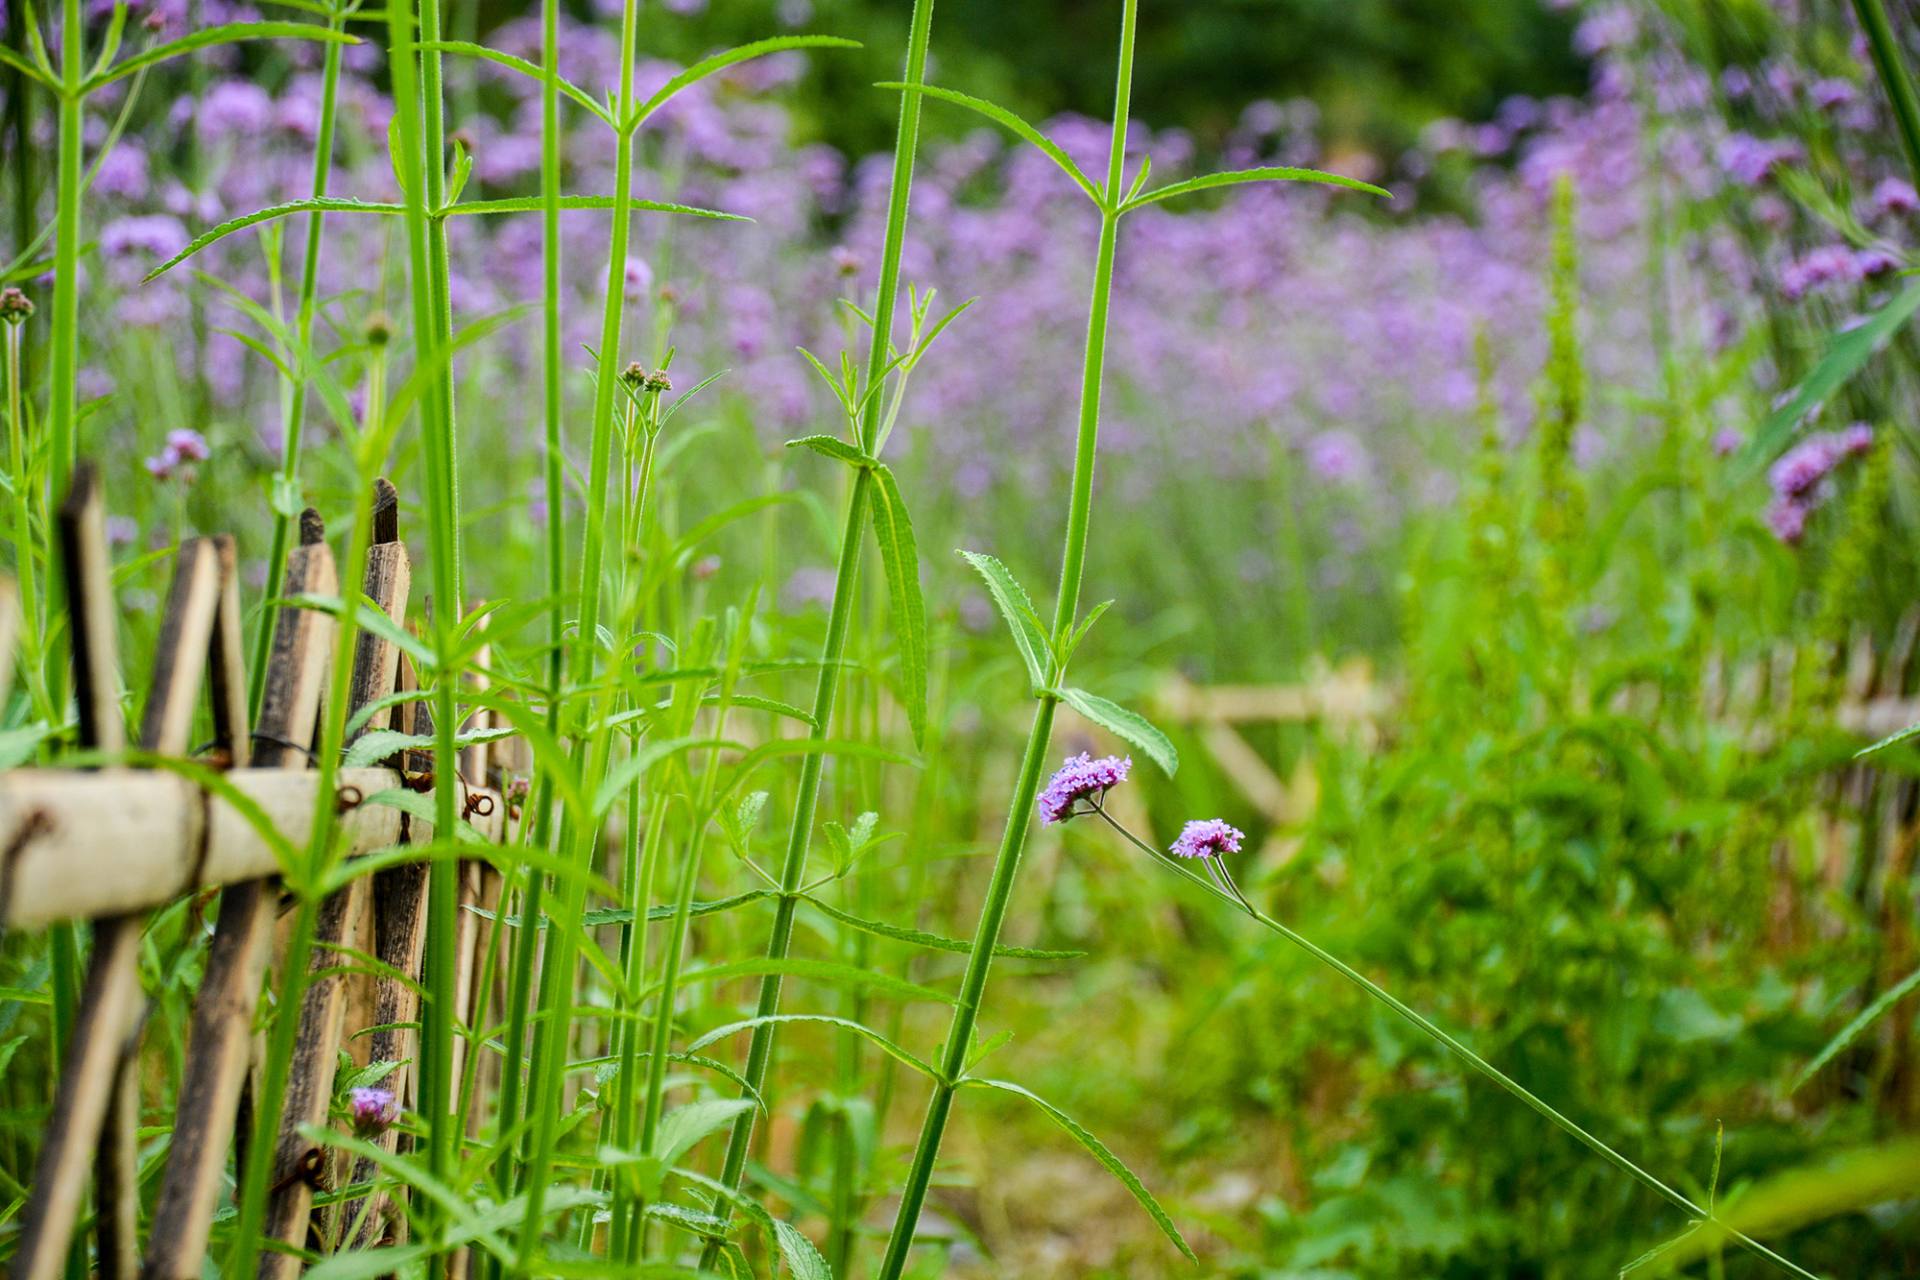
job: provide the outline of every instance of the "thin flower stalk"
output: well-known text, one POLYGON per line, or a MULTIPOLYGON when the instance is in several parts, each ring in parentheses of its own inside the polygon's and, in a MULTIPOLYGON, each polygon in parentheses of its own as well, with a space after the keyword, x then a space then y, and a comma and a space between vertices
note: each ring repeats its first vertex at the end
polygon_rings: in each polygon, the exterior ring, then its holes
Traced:
MULTIPOLYGON (((558 733, 566 668, 564 460, 562 438, 562 343, 560 199, 561 153, 558 99, 558 25, 560 0, 542 0, 541 160, 542 292, 543 478, 546 507, 546 586, 548 594, 547 729, 558 733)), ((533 997, 533 972, 538 959, 539 931, 533 925, 543 905, 546 876, 530 869, 521 902, 521 922, 513 959, 501 1092, 498 1101, 498 1131, 509 1132, 520 1120, 528 1010, 533 997)), ((553 788, 551 778, 541 770, 535 784, 531 838, 533 847, 544 851, 552 846, 553 788)), ((496 1170, 496 1187, 504 1196, 513 1187, 517 1160, 503 1156, 496 1170)))
MULTIPOLYGON (((4 330, 9 460, 16 564, 21 602, 27 621, 20 634, 21 666, 37 716, 49 724, 56 722, 56 714, 46 680, 43 650, 45 605, 38 586, 36 561, 47 554, 45 543, 36 533, 36 525, 44 530, 44 516, 39 513, 39 486, 29 474, 23 389, 23 349, 30 311, 28 315, 0 316, 0 330, 4 330)), ((11 289, 7 292, 20 300, 17 306, 26 306, 24 296, 11 289)))
MULTIPOLYGON (((1255 907, 1234 881, 1222 856, 1178 853, 1160 850, 1116 821, 1102 804, 1088 809, 1130 843, 1153 858, 1156 863, 1234 907, 1334 971, 1609 1163, 1693 1218, 1710 1221, 1714 1214, 1620 1153, 1523 1086, 1440 1027, 1332 953, 1255 907), (1184 858, 1198 857, 1208 874, 1204 877, 1193 872, 1184 858)), ((1812 1274, 1756 1240, 1729 1228, 1728 1237, 1758 1256, 1805 1280, 1816 1280, 1812 1274)))
MULTIPOLYGON (((939 1064, 940 1077, 934 1084, 878 1276, 883 1280, 898 1280, 907 1261, 959 1083, 964 1076, 994 951, 999 941, 1035 809, 1059 698, 1049 690, 1038 699, 1004 830, 939 1064)), ((1120 215, 1126 194, 1124 171, 1138 0, 1124 0, 1109 159, 1086 334, 1074 468, 1053 634, 1062 637, 1071 633, 1077 612, 1087 547, 1109 312, 1120 215)))
POLYGON ((77 91, 84 74, 84 27, 81 0, 64 0, 62 11, 61 77, 65 91, 57 95, 56 212, 49 411, 51 493, 66 492, 74 463, 79 336, 79 257, 81 234, 83 99, 77 91))
MULTIPOLYGON (((889 202, 866 371, 868 393, 859 428, 861 450, 874 457, 884 440, 882 396, 872 393, 887 373, 920 123, 921 95, 911 91, 902 95, 893 161, 889 202)), ((849 491, 827 626, 811 711, 810 741, 817 747, 829 738, 857 588, 858 570, 873 481, 871 469, 856 469, 849 491)), ((775 963, 785 959, 790 948, 798 892, 804 882, 825 758, 817 749, 803 756, 793 816, 778 877, 781 890, 764 954, 775 963)), ((934 0, 914 0, 903 80, 912 87, 924 83, 934 0)), ((737 1117, 730 1134, 719 1180, 731 1191, 742 1184, 756 1116, 750 1108, 737 1117)), ((755 1093, 765 1085, 774 1050, 776 1023, 762 1020, 752 1030, 744 1076, 755 1093)), ((778 972, 763 976, 754 1016, 764 1020, 779 1012, 782 984, 778 972)), ((711 1267, 718 1255, 717 1243, 708 1245, 701 1266, 711 1267)), ((715 1212, 729 1216, 732 1204, 722 1199, 715 1212)))
MULTIPOLYGON (((309 367, 325 215, 316 209, 307 216, 295 329, 299 349, 289 354, 296 375, 287 389, 282 426, 283 442, 280 475, 281 500, 277 502, 268 558, 264 598, 278 597, 293 529, 306 408, 311 371, 309 367)), ((343 46, 331 42, 324 47, 320 109, 310 185, 311 196, 317 200, 327 195, 331 178, 337 101, 343 46)), ((264 693, 274 620, 273 610, 263 610, 257 623, 252 651, 249 704, 257 712, 264 693)), ((330 30, 341 30, 347 10, 335 7, 328 10, 327 25, 330 30)))

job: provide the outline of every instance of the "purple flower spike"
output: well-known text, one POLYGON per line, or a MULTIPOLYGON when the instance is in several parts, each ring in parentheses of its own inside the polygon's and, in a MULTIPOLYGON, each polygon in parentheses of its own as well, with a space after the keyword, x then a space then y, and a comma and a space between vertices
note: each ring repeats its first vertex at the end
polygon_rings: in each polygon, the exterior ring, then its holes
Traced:
POLYGON ((1130 758, 1111 756, 1093 760, 1087 752, 1068 758, 1050 780, 1039 801, 1042 822, 1050 824, 1064 821, 1076 815, 1076 805, 1083 801, 1098 802, 1108 789, 1127 779, 1131 764, 1130 758))
POLYGON ((1220 819, 1189 821, 1169 849, 1174 855, 1185 858, 1207 858, 1240 851, 1244 833, 1220 819))
POLYGON ((349 1091, 349 1109, 355 1130, 363 1136, 376 1135, 390 1126, 398 1116, 395 1096, 390 1090, 374 1087, 355 1087, 349 1091))

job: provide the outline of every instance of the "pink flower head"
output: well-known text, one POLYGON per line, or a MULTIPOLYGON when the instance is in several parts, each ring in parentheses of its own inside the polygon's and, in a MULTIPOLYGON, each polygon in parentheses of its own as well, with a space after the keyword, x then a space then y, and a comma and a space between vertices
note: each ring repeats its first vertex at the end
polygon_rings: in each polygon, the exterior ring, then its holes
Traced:
POLYGON ((1724 458, 1735 454, 1744 446, 1746 438, 1744 434, 1734 427, 1723 427, 1713 437, 1712 448, 1715 455, 1724 458))
POLYGON ((1169 849, 1174 855, 1185 858, 1204 858, 1240 852, 1244 833, 1220 819, 1189 821, 1169 849))
POLYGON ((1077 813, 1076 805, 1083 801, 1098 802, 1108 789, 1127 779, 1131 764, 1131 759, 1112 756, 1094 759, 1086 752, 1068 759, 1052 777, 1038 801, 1042 823, 1063 822, 1077 813))
POLYGON ((390 1090, 374 1087, 354 1087, 349 1092, 348 1106, 354 1128, 363 1136, 371 1136, 380 1133, 390 1126, 398 1116, 395 1096, 390 1090))
POLYGON ((1791 499, 1782 499, 1770 505, 1766 513, 1766 521, 1774 534, 1784 545, 1797 545, 1804 534, 1809 514, 1809 508, 1802 503, 1791 499))
POLYGON ((1920 195, 1911 183, 1897 177, 1888 177, 1881 180, 1873 190, 1871 201, 1874 212, 1881 216, 1908 215, 1920 212, 1920 195))
POLYGON ((166 440, 166 450, 179 462, 197 462, 207 460, 210 455, 209 446, 203 435, 195 430, 182 428, 170 431, 166 440))

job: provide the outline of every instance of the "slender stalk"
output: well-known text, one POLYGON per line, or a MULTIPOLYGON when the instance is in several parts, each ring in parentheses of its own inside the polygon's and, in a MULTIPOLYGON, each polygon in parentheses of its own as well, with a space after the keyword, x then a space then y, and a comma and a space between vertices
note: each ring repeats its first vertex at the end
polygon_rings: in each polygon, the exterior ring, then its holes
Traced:
MULTIPOLYGON (((317 282, 325 215, 317 211, 308 214, 296 325, 300 349, 292 354, 296 374, 285 403, 281 476, 284 496, 296 491, 309 381, 309 362, 317 297, 317 282)), ((342 59, 340 43, 324 45, 321 108, 312 167, 311 195, 316 199, 326 196, 330 184, 338 84, 342 59)), ((288 500, 277 504, 268 559, 264 599, 278 598, 292 535, 295 506, 288 500)), ((268 666, 265 660, 271 642, 276 612, 266 608, 258 619, 252 652, 249 703, 257 713, 264 690, 268 666)), ((338 9, 329 12, 327 28, 337 31, 344 21, 338 9)))
MULTIPOLYGON (((434 180, 442 158, 422 151, 423 119, 439 119, 423 107, 422 87, 411 46, 415 36, 412 0, 392 0, 388 7, 390 61, 400 168, 405 175, 405 213, 416 360, 429 365, 443 358, 442 336, 448 324, 445 288, 436 288, 436 276, 445 264, 436 260, 428 199, 431 192, 442 192, 443 180, 434 180)), ((442 857, 431 864, 426 945, 426 997, 422 1011, 420 1098, 430 1169, 437 1177, 449 1172, 453 1155, 451 1064, 457 983, 458 865, 442 857)), ((457 556, 459 518, 449 477, 454 467, 454 445, 446 400, 445 370, 438 370, 421 392, 420 408, 434 596, 432 618, 436 655, 451 653, 460 604, 457 556)), ((432 700, 436 742, 435 831, 449 839, 457 824, 455 673, 436 663, 432 700)))
MULTIPOLYGON (((1089 809, 1130 843, 1185 880, 1234 907, 1313 957, 1438 1043, 1599 1156, 1693 1218, 1712 1221, 1715 1215, 1626 1157, 1511 1078, 1440 1027, 1332 953, 1255 907, 1240 890, 1225 865, 1215 858, 1205 858, 1207 877, 1197 875, 1176 857, 1141 840, 1097 804, 1089 809)), ((1813 1280, 1812 1274, 1750 1237, 1728 1228, 1728 1235, 1750 1251, 1796 1275, 1813 1280)))
MULTIPOLYGON (((597 363, 577 634, 573 650, 572 677, 583 686, 592 678, 599 631, 608 474, 611 468, 612 421, 623 319, 625 261, 631 224, 633 87, 638 0, 625 0, 622 12, 619 84, 615 96, 617 150, 605 296, 597 363)), ((524 1271, 533 1263, 542 1231, 545 1182, 550 1171, 559 1120, 560 1091, 567 1046, 577 946, 573 929, 559 929, 549 940, 541 974, 538 1025, 533 1046, 528 1098, 533 1124, 523 1180, 528 1206, 518 1241, 518 1269, 524 1271)), ((568 814, 562 825, 562 842, 577 870, 586 870, 599 839, 595 823, 581 823, 568 814)), ((578 751, 582 779, 592 782, 610 759, 611 730, 582 734, 578 751)), ((577 920, 585 905, 582 878, 569 876, 557 920, 577 920)), ((605 711, 614 682, 608 678, 596 703, 605 711)))
POLYGON ((78 280, 81 228, 83 100, 78 90, 84 76, 82 7, 79 0, 64 0, 61 38, 62 92, 58 97, 57 186, 50 404, 51 492, 62 495, 68 487, 76 451, 76 385, 79 339, 78 280))
MULTIPOLYGON (((993 956, 1010 902, 1041 782, 1058 700, 1052 693, 1040 695, 1023 756, 1008 817, 942 1053, 939 1081, 935 1084, 902 1193, 896 1219, 878 1275, 884 1280, 897 1280, 907 1260, 959 1081, 963 1079, 993 956)), ((1060 581, 1054 616, 1054 635, 1066 635, 1074 622, 1081 586, 1090 522, 1093 476, 1120 205, 1124 196, 1125 141, 1129 121, 1137 0, 1124 0, 1109 161, 1086 336, 1075 460, 1060 581)))
POLYGON ((13 517, 16 569, 26 624, 19 639, 22 667, 37 715, 50 724, 56 723, 56 712, 46 682, 43 656, 45 604, 38 588, 36 556, 46 550, 34 535, 35 511, 39 487, 28 474, 23 397, 23 350, 26 321, 4 323, 9 456, 9 477, 13 487, 13 517))
MULTIPOLYGON (((902 94, 891 180, 890 197, 867 367, 867 386, 875 386, 887 369, 920 122, 921 94, 910 90, 902 94)), ((871 472, 863 467, 856 471, 848 496, 832 600, 812 707, 811 741, 819 744, 829 737, 857 583, 859 561, 870 496, 871 472)), ((781 891, 766 949, 768 959, 779 961, 789 954, 798 891, 804 881, 825 756, 817 751, 803 756, 794 813, 779 877, 781 891)), ((912 87, 924 83, 934 0, 914 0, 903 81, 912 87)), ((728 1189, 741 1185, 754 1128, 754 1110, 745 1110, 732 1127, 720 1177, 728 1189)), ((753 1029, 744 1075, 753 1092, 763 1090, 772 1057, 776 1024, 763 1022, 753 1029)), ((860 428, 860 446, 867 451, 877 450, 881 432, 881 395, 871 395, 860 428)), ((764 1019, 778 1012, 782 987, 780 975, 771 972, 762 979, 755 1015, 764 1019)), ((710 1243, 704 1254, 702 1268, 710 1268, 719 1254, 717 1244, 710 1243)), ((731 1204, 722 1197, 714 1212, 729 1216, 731 1204)))
MULTIPOLYGON (((560 280, 562 246, 559 227, 561 150, 557 88, 559 0, 543 0, 541 213, 543 233, 543 329, 544 489, 546 504, 546 587, 549 594, 547 676, 547 728, 558 733, 566 657, 564 470, 561 423, 563 409, 560 280)), ((533 994, 533 971, 538 958, 539 930, 532 926, 540 912, 547 877, 530 870, 520 912, 521 925, 514 956, 498 1122, 500 1132, 509 1131, 520 1119, 528 1010, 533 994)), ((537 782, 533 803, 532 844, 540 850, 552 847, 552 781, 543 774, 537 782)), ((502 1158, 495 1182, 503 1197, 513 1186, 516 1161, 502 1158)))
POLYGON ((1920 185, 1920 98, 1906 70, 1901 52, 1882 0, 1854 0, 1854 8, 1869 45, 1880 80, 1888 95, 1915 183, 1920 185))

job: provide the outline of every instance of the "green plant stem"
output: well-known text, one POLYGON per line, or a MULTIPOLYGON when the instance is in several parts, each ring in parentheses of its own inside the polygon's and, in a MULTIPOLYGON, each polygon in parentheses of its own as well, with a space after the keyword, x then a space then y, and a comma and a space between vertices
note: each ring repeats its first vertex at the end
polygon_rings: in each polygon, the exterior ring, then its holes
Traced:
MULTIPOLYGON (((316 308, 318 270, 323 239, 324 213, 317 211, 308 214, 296 325, 300 349, 292 354, 297 375, 290 386, 283 420, 282 487, 276 506, 263 598, 270 600, 279 596, 297 508, 297 486, 308 386, 313 323, 316 308)), ((321 109, 312 167, 311 195, 316 199, 326 196, 330 183, 338 84, 342 59, 340 43, 324 45, 321 109)), ((249 705, 257 714, 264 691, 268 667, 266 660, 274 628, 275 610, 263 609, 257 622, 251 658, 249 705)), ((343 20, 337 10, 328 17, 329 30, 339 29, 343 20)))
MULTIPOLYGON (((422 145, 428 218, 429 280, 437 326, 434 337, 440 351, 451 351, 453 338, 449 254, 444 211, 447 205, 443 54, 431 45, 441 40, 440 0, 420 0, 418 22, 422 46, 420 61, 424 136, 422 145)), ((440 368, 439 432, 442 442, 441 503, 454 516, 448 531, 451 538, 448 561, 452 568, 451 587, 445 598, 457 618, 464 604, 461 548, 464 532, 459 515, 457 408, 452 364, 450 360, 440 368)))
MULTIPOLYGON (((941 1056, 939 1080, 934 1085, 901 1196, 901 1201, 878 1275, 884 1280, 898 1280, 911 1248, 957 1088, 964 1077, 993 956, 1011 900, 1040 785, 1058 699, 1048 691, 1039 696, 1003 834, 941 1056)), ((1053 629, 1055 637, 1069 634, 1077 611, 1090 525, 1092 490, 1119 212, 1124 193, 1125 140, 1129 121, 1137 0, 1124 0, 1108 170, 1087 327, 1073 478, 1053 629)), ((1063 673, 1054 671, 1055 685, 1063 673)))
POLYGON ((1902 55, 1882 0, 1854 0, 1854 7, 1872 54, 1878 75, 1887 93, 1915 183, 1920 186, 1920 98, 1906 70, 1902 55))
POLYGON ((5 324, 5 352, 9 455, 9 477, 13 487, 13 519, 18 587, 26 624, 19 638, 21 664, 36 714, 49 725, 56 723, 57 713, 46 684, 43 651, 45 631, 45 605, 38 588, 36 558, 47 549, 34 537, 36 499, 40 490, 28 473, 23 397, 23 341, 26 323, 5 324))
MULTIPOLYGON (((544 454, 544 488, 546 503, 546 587, 548 592, 547 729, 558 734, 566 657, 564 466, 562 439, 562 312, 560 298, 562 251, 559 222, 561 148, 558 103, 558 18, 561 0, 544 0, 542 11, 542 150, 541 175, 543 267, 542 338, 544 454)), ((535 926, 545 893, 545 874, 529 871, 520 911, 521 924, 514 953, 498 1121, 499 1132, 509 1132, 520 1119, 527 1019, 539 946, 539 931, 535 926)), ((542 772, 533 795, 532 845, 543 852, 552 846, 552 781, 542 772)), ((513 1187, 517 1161, 503 1157, 496 1173, 496 1187, 504 1197, 513 1187)))
MULTIPOLYGON (((920 121, 921 95, 910 91, 902 94, 891 180, 890 197, 867 368, 868 388, 877 384, 887 369, 920 121)), ((812 707, 811 741, 818 745, 829 737, 854 598, 872 480, 870 469, 857 469, 848 496, 832 599, 812 707)), ((781 891, 765 952, 770 961, 784 960, 790 948, 798 891, 803 884, 825 759, 820 751, 803 756, 793 818, 779 875, 781 891)), ((914 87, 924 82, 934 0, 914 0, 903 80, 914 87)), ((731 1129, 720 1177, 727 1189, 740 1187, 754 1130, 755 1111, 743 1111, 731 1129)), ((776 1024, 764 1021, 753 1029, 744 1075, 753 1092, 762 1092, 772 1058, 776 1024)), ((780 974, 768 973, 761 982, 755 1017, 766 1018, 778 1012, 782 987, 780 974)), ((862 450, 874 448, 880 436, 880 395, 870 395, 860 428, 862 450)), ((702 1268, 710 1268, 718 1256, 718 1244, 710 1243, 703 1255, 702 1268)), ((723 1198, 714 1210, 730 1217, 731 1204, 723 1198)))
MULTIPOLYGON (((414 16, 411 0, 392 0, 387 9, 399 169, 406 175, 404 197, 416 361, 430 365, 442 356, 441 336, 447 325, 444 289, 435 289, 436 261, 427 199, 440 161, 422 154, 422 88, 412 49, 414 16)), ((426 989, 421 1018, 420 1103, 430 1171, 443 1178, 452 1164, 454 1136, 451 1123, 452 1083, 446 1068, 451 1064, 456 983, 459 867, 453 859, 439 858, 431 863, 425 953, 426 989)), ((440 370, 421 391, 420 406, 434 597, 432 619, 436 658, 451 654, 460 608, 457 556, 458 512, 451 505, 453 491, 447 479, 454 466, 454 445, 440 370)), ((437 838, 452 839, 458 821, 455 738, 457 729, 453 671, 436 661, 433 688, 436 776, 434 825, 437 838)))
MULTIPOLYGON (((1303 951, 1350 982, 1596 1154, 1690 1216, 1704 1221, 1713 1219, 1712 1213, 1611 1147, 1491 1064, 1450 1034, 1336 956, 1284 924, 1260 911, 1240 892, 1223 865, 1219 868, 1224 884, 1195 874, 1176 857, 1143 841, 1097 805, 1091 810, 1130 843, 1153 858, 1157 863, 1242 912, 1303 951)), ((1729 1235, 1749 1251, 1806 1280, 1817 1280, 1812 1274, 1754 1239, 1729 1229, 1729 1235)))
POLYGON ((81 228, 83 101, 79 90, 84 74, 84 28, 80 0, 63 0, 62 91, 58 96, 57 185, 50 405, 51 493, 64 494, 69 484, 76 451, 76 385, 79 346, 78 271, 81 228))

